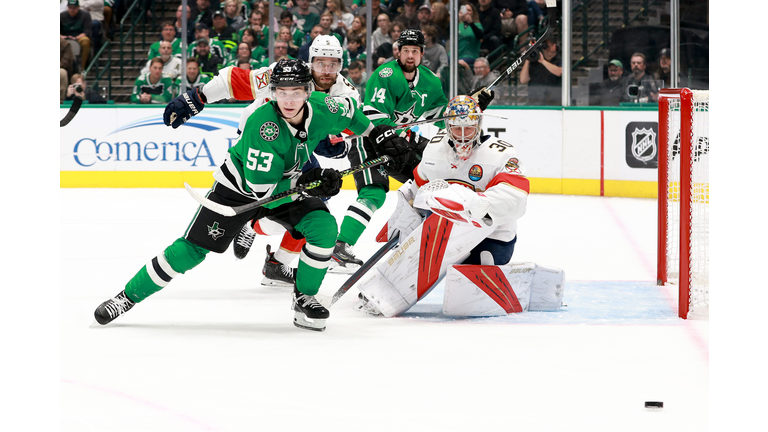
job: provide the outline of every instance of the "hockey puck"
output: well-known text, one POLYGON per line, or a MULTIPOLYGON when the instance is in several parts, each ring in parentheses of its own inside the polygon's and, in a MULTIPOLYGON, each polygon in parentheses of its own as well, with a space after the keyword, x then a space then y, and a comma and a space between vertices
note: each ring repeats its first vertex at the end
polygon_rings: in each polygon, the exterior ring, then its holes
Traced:
POLYGON ((663 402, 657 401, 646 401, 645 404, 645 408, 663 408, 663 402))

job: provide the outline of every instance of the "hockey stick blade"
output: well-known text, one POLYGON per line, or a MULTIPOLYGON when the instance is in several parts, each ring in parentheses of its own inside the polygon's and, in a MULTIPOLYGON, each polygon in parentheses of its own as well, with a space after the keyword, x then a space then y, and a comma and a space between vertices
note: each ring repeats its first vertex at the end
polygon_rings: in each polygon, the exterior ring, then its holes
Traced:
POLYGON ((78 112, 82 104, 83 100, 78 97, 75 97, 70 108, 65 117, 60 120, 60 127, 64 127, 64 126, 68 125, 78 112))
MULTIPOLYGON (((189 185, 185 182, 184 184, 185 188, 190 195, 204 207, 221 215, 230 217, 250 211, 264 205, 317 187, 322 184, 322 180, 319 180, 294 187, 278 194, 241 206, 232 207, 216 203, 198 193, 189 185)), ((341 178, 388 162, 391 158, 385 155, 340 172, 341 178)))
POLYGON ((397 247, 399 243, 399 232, 395 232, 392 238, 378 250, 354 273, 347 279, 331 298, 328 305, 325 307, 330 308, 356 283, 390 251, 397 247))

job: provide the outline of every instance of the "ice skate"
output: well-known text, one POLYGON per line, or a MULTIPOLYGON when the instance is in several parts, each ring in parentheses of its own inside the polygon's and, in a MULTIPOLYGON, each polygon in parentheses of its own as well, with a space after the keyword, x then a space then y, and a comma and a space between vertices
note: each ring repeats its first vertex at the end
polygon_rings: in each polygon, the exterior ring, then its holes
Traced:
POLYGON ((272 253, 270 245, 266 245, 267 255, 262 272, 264 276, 260 284, 266 286, 291 287, 295 285, 295 270, 280 262, 274 258, 274 253, 272 253))
POLYGON ((102 325, 106 325, 132 308, 136 303, 131 300, 126 296, 124 291, 121 291, 117 296, 102 303, 94 312, 95 318, 98 323, 102 325))
POLYGON ((293 300, 292 307, 295 312, 294 317, 294 325, 300 328, 316 331, 324 331, 326 327, 326 319, 330 316, 329 311, 318 302, 315 297, 303 294, 294 286, 293 293, 293 300))
POLYGON ((359 301, 354 307, 355 310, 366 313, 370 315, 377 316, 382 316, 381 311, 380 313, 371 302, 361 293, 358 294, 359 301))
POLYGON ((249 252, 255 238, 256 234, 253 230, 249 222, 242 227, 240 231, 236 236, 234 242, 233 249, 236 259, 244 259, 249 252))
POLYGON ((333 253, 328 270, 330 273, 341 273, 352 274, 363 265, 363 261, 356 258, 352 251, 352 246, 342 241, 337 241, 333 253))

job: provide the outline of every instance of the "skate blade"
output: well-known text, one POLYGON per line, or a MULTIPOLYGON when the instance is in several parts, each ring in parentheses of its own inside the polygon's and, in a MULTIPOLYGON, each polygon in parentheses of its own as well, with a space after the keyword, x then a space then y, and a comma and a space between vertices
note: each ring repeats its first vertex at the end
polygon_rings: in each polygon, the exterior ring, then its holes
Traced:
POLYGON ((356 272, 360 267, 359 265, 351 265, 345 266, 337 265, 335 266, 329 266, 328 271, 329 273, 338 274, 352 274, 356 272))
POLYGON ((293 287, 292 283, 290 284, 283 281, 280 281, 271 279, 264 277, 266 278, 263 278, 260 284, 263 286, 274 287, 293 287))
POLYGON ((326 319, 317 319, 311 320, 305 317, 303 313, 296 312, 294 316, 294 325, 297 327, 308 330, 323 332, 326 328, 326 319))

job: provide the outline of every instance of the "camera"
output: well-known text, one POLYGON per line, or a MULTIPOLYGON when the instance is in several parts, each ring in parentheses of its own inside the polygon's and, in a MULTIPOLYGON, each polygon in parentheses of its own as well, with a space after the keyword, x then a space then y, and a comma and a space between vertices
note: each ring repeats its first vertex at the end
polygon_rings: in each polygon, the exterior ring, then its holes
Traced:
POLYGON ((538 62, 539 58, 540 50, 539 48, 535 48, 537 49, 533 49, 528 57, 528 59, 531 63, 538 62))
POLYGON ((633 97, 638 97, 640 94, 643 88, 643 86, 639 86, 634 84, 627 86, 627 92, 628 96, 633 97))
POLYGON ((83 89, 81 84, 76 84, 74 87, 75 92, 79 93, 83 93, 83 89))

